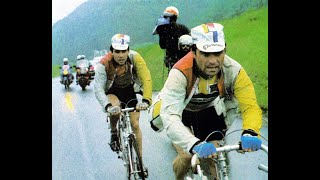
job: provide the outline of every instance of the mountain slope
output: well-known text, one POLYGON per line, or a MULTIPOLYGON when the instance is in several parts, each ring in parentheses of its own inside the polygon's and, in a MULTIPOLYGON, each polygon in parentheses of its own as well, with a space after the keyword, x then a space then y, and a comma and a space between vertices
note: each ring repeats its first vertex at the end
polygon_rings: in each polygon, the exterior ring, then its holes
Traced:
POLYGON ((179 1, 135 0, 88 0, 73 11, 70 15, 54 24, 52 28, 52 64, 60 64, 63 58, 66 57, 73 63, 78 54, 85 54, 89 59, 93 58, 94 50, 98 50, 109 49, 110 45, 110 40, 113 35, 117 33, 124 33, 131 36, 131 46, 133 47, 139 44, 158 41, 158 36, 153 36, 152 31, 155 26, 156 21, 162 13, 165 7, 172 5, 178 7, 180 14, 177 22, 184 24, 190 28, 202 22, 218 21, 238 15, 250 8, 255 8, 267 6, 267 0, 250 0, 246 1, 236 0, 185 0, 183 4, 179 1))

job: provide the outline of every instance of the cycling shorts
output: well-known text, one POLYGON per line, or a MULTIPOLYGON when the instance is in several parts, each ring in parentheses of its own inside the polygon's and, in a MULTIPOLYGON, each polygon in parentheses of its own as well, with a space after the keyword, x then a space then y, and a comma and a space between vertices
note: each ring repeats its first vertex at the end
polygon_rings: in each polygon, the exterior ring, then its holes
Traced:
POLYGON ((214 131, 218 131, 222 132, 222 134, 217 132, 218 133, 214 133, 206 140, 208 141, 217 140, 221 140, 224 136, 226 132, 226 126, 223 115, 218 116, 214 107, 213 106, 208 108, 195 112, 184 110, 182 116, 182 121, 184 125, 188 127, 194 131, 194 135, 202 141, 204 141, 209 134, 214 131))
POLYGON ((135 107, 138 101, 137 98, 135 91, 134 93, 133 85, 130 85, 125 88, 121 88, 112 86, 106 93, 106 95, 111 94, 115 94, 113 95, 117 96, 121 103, 121 108, 126 108, 125 104, 129 105, 126 107, 135 107))

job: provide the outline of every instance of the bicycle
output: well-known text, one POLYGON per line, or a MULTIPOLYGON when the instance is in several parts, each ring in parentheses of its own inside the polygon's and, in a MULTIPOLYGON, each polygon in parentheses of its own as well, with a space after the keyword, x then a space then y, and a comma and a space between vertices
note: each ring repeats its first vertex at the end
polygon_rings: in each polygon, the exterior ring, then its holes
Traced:
MULTIPOLYGON (((239 129, 239 130, 232 131, 232 132, 226 135, 223 139, 219 141, 219 147, 216 148, 216 154, 217 155, 212 158, 214 160, 217 177, 220 180, 229 180, 229 167, 227 163, 227 153, 232 151, 236 151, 243 154, 246 152, 242 150, 241 142, 237 143, 239 144, 226 145, 224 140, 226 136, 236 131, 239 131, 243 129, 239 129)), ((204 176, 203 170, 201 167, 200 159, 198 156, 198 154, 194 154, 191 159, 191 166, 186 176, 185 175, 185 180, 207 180, 208 178, 205 174, 204 176)), ((259 164, 258 169, 268 173, 268 166, 267 166, 263 164, 259 164)), ((264 144, 262 144, 260 149, 264 151, 264 152, 268 154, 268 147, 264 144)), ((220 132, 219 131, 215 131, 208 135, 206 139, 211 135, 216 132, 220 132)), ((264 138, 264 137, 260 135, 260 136, 264 138)))
MULTIPOLYGON (((117 130, 118 142, 117 141, 118 146, 118 150, 116 150, 117 155, 118 153, 118 158, 123 160, 127 171, 126 172, 128 180, 135 179, 139 179, 146 180, 144 179, 148 177, 148 169, 144 168, 142 159, 137 142, 136 137, 136 136, 133 131, 131 125, 129 112, 135 111, 136 109, 137 108, 133 107, 128 108, 126 104, 126 108, 122 109, 121 108, 121 113, 118 121, 116 126, 117 130)), ((107 122, 110 123, 110 120, 108 115, 107 118, 107 122)), ((109 128, 111 127, 109 123, 109 128)))

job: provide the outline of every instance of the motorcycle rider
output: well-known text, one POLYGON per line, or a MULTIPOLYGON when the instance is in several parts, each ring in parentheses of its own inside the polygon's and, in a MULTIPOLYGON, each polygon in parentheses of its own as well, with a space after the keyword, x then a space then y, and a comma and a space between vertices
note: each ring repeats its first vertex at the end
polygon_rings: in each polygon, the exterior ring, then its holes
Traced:
POLYGON ((74 75, 72 73, 72 67, 68 64, 68 60, 69 59, 65 58, 63 60, 63 66, 58 68, 62 69, 61 70, 60 75, 60 83, 63 84, 63 70, 67 68, 69 77, 68 77, 70 81, 70 83, 72 83, 74 79, 74 75))
POLYGON ((190 31, 188 27, 182 24, 176 22, 179 16, 179 11, 176 7, 172 6, 168 6, 163 12, 162 16, 158 19, 157 23, 153 31, 153 35, 159 35, 159 44, 161 49, 165 49, 165 55, 164 60, 166 68, 167 67, 169 67, 169 63, 176 63, 178 59, 177 55, 178 51, 178 38, 182 35, 186 34, 190 34, 190 31))
POLYGON ((178 60, 185 56, 187 53, 191 51, 191 48, 193 44, 193 41, 191 36, 187 34, 180 36, 178 42, 178 51, 177 56, 178 54, 178 60))
MULTIPOLYGON (((78 55, 77 58, 77 63, 76 67, 75 67, 77 71, 76 72, 76 85, 80 84, 79 83, 80 71, 80 65, 83 64, 84 64, 87 69, 89 69, 89 62, 86 58, 85 55, 78 55)), ((90 80, 90 75, 87 71, 87 75, 86 75, 88 78, 88 86, 89 86, 91 81, 90 80)))

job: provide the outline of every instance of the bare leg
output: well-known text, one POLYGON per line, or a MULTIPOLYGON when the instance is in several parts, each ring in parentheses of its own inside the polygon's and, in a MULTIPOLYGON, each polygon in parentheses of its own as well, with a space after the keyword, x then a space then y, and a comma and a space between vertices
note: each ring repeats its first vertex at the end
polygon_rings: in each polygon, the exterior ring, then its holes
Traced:
MULTIPOLYGON (((109 144, 112 150, 115 151, 117 148, 117 146, 115 142, 117 141, 117 134, 116 136, 117 131, 116 127, 118 119, 119 119, 119 115, 114 115, 110 116, 111 135, 110 142, 109 144)), ((114 106, 120 106, 120 102, 118 98, 116 98, 118 97, 112 94, 109 94, 108 97, 113 107, 114 106)))
POLYGON ((136 139, 138 144, 141 157, 142 157, 142 133, 139 127, 139 124, 140 112, 132 112, 130 113, 132 129, 136 136, 136 139))
MULTIPOLYGON (((214 160, 210 158, 206 159, 205 159, 208 164, 210 172, 212 176, 213 177, 217 179, 218 178, 217 175, 216 171, 215 164, 214 160)), ((218 146, 218 141, 211 141, 209 142, 213 143, 216 148, 220 146, 218 146)))
MULTIPOLYGON (((113 107, 114 106, 120 106, 120 102, 118 98, 118 97, 113 94, 108 94, 110 95, 107 95, 109 100, 113 107)), ((119 115, 115 115, 117 116, 110 116, 110 122, 111 128, 111 132, 115 132, 116 130, 116 125, 119 118, 119 115)))
POLYGON ((176 158, 174 159, 173 164, 173 172, 174 170, 176 180, 183 180, 191 165, 191 154, 190 154, 186 152, 180 147, 174 144, 173 144, 178 154, 176 158))

